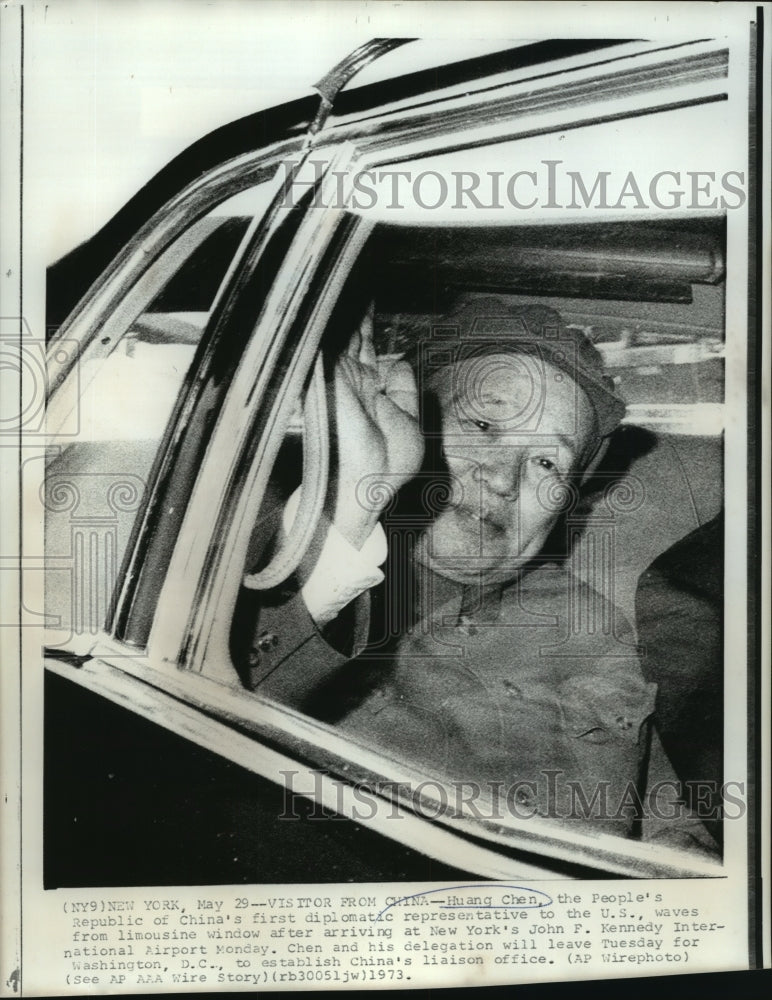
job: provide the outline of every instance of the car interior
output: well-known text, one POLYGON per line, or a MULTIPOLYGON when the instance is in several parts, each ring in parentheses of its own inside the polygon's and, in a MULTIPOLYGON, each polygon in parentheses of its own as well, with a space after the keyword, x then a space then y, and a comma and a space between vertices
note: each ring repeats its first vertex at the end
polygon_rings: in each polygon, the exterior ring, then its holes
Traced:
MULTIPOLYGON (((612 435, 606 455, 584 487, 582 501, 569 515, 578 535, 605 512, 614 514, 614 600, 632 624, 636 581, 653 559, 679 539, 716 516, 722 504, 721 405, 723 398, 723 230, 719 219, 684 222, 505 228, 481 233, 477 228, 432 231, 398 230, 383 235, 388 251, 372 248, 374 261, 392 261, 379 269, 384 288, 377 297, 393 303, 391 315, 384 315, 384 334, 394 341, 388 349, 399 349, 399 324, 404 322, 408 299, 417 309, 428 291, 435 309, 458 290, 503 293, 515 302, 544 304, 559 311, 567 325, 581 327, 598 348, 629 410, 621 427, 612 435), (612 489, 619 502, 612 512, 606 510, 612 489)), ((574 546, 567 562, 571 571, 587 579, 590 567, 574 546)), ((423 318, 408 312, 408 325, 423 318)))
MULTIPOLYGON (((545 305, 558 310, 567 326, 579 327, 593 341, 628 408, 624 420, 609 438, 604 454, 580 486, 578 498, 559 518, 542 554, 560 561, 580 581, 611 600, 631 628, 644 658, 646 637, 636 633, 636 594, 654 561, 701 528, 713 544, 705 573, 720 586, 723 490, 723 458, 725 229, 722 218, 683 221, 477 228, 377 225, 349 276, 321 342, 327 375, 369 302, 374 302, 374 336, 377 354, 413 357, 416 340, 435 333, 459 296, 496 294, 516 303, 545 305)), ((304 418, 300 406, 280 450, 250 545, 244 573, 264 572, 276 557, 277 513, 300 484, 304 445, 304 418)), ((369 684, 367 664, 355 665, 327 693, 314 691, 303 703, 303 712, 330 725, 343 718, 369 684)), ((242 591, 232 626, 231 658, 245 688, 256 690, 243 637, 254 635, 254 592, 242 591)), ((692 739, 692 752, 705 757, 694 773, 720 779, 722 767, 719 721, 705 730, 715 734, 702 745, 700 733, 692 739)), ((720 654, 707 647, 703 671, 717 671, 703 678, 706 712, 719 711, 721 701, 720 654)), ((718 844, 722 837, 720 819, 709 824, 718 844)), ((689 633, 701 627, 683 622, 679 625, 689 633)), ((673 758, 682 782, 681 758, 673 758)), ((663 732, 669 749, 673 732, 663 732)), ((334 433, 329 433, 334 463, 334 433)), ((339 631, 333 642, 347 638, 339 631)))
MULTIPOLYGON (((722 422, 724 343, 724 227, 721 219, 687 221, 503 228, 377 226, 353 271, 322 342, 329 367, 345 343, 368 296, 375 302, 375 341, 378 354, 409 354, 417 339, 441 321, 459 295, 496 293, 516 302, 544 304, 558 310, 567 325, 580 327, 596 345, 627 406, 627 415, 610 439, 604 456, 582 488, 580 500, 568 511, 549 540, 546 551, 564 559, 569 571, 598 588, 597 569, 580 540, 600 531, 609 537, 613 561, 603 586, 634 628, 636 585, 647 567, 673 544, 720 514, 723 493, 722 422)), ((298 416, 280 451, 263 510, 275 510, 300 484, 302 422, 298 416)), ((258 521, 244 570, 263 565, 273 551, 258 521)))

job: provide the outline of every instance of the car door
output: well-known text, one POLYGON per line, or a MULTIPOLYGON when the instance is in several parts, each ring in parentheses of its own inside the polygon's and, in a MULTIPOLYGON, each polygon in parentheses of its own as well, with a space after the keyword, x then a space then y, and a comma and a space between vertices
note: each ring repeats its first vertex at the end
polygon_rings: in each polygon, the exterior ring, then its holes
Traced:
MULTIPOLYGON (((391 185, 399 166, 462 173, 472 161, 532 149, 539 136, 575 131, 607 138, 610 128, 640 128, 639 120, 670 123, 671 130, 725 97, 726 54, 720 45, 705 43, 663 48, 632 42, 605 52, 535 53, 527 46, 499 62, 471 64, 444 76, 405 75, 398 95, 378 81, 342 92, 309 151, 286 145, 271 163, 293 161, 290 183, 273 182, 271 210, 246 240, 211 309, 189 378, 176 402, 151 469, 110 603, 106 629, 64 648, 89 656, 80 674, 110 697, 121 687, 136 693, 147 714, 283 787, 300 762, 322 776, 292 789, 429 855, 494 878, 579 865, 622 873, 696 874, 714 870, 710 864, 681 855, 663 857, 645 845, 563 834, 543 825, 487 822, 468 809, 440 815, 429 807, 445 794, 435 775, 391 760, 312 718, 245 688, 231 657, 231 629, 252 537, 283 446, 293 437, 303 464, 303 532, 293 551, 284 554, 283 577, 290 575, 317 518, 326 479, 325 345, 373 231, 389 223, 394 188, 356 204, 357 177, 391 185), (365 812, 357 791, 378 788, 365 812), (418 800, 405 795, 399 783, 424 789, 418 800), (385 805, 403 820, 389 823, 385 805)), ((452 225, 447 218, 427 217, 426 204, 410 190, 400 224, 452 225)), ((62 377, 62 399, 77 394, 71 370, 62 377)), ((96 354, 102 327, 97 317, 89 322, 96 354)), ((602 212, 605 221, 625 211, 622 205, 602 212)), ((504 224, 518 225, 516 202, 504 224)), ((492 221, 493 206, 474 222, 492 221)))

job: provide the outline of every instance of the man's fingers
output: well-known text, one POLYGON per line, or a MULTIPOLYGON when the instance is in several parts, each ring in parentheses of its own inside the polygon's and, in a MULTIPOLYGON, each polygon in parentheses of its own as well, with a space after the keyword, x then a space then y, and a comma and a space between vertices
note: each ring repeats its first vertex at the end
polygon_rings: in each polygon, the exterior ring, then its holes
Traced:
POLYGON ((356 398, 362 408, 366 411, 371 410, 374 397, 379 392, 379 387, 376 374, 373 370, 362 365, 360 361, 344 354, 339 359, 336 365, 336 381, 345 384, 347 394, 356 398))
POLYGON ((419 415, 417 398, 414 393, 397 391, 391 391, 387 396, 397 407, 417 422, 419 415))
POLYGON ((361 348, 362 339, 360 329, 356 329, 352 334, 345 355, 355 361, 359 359, 361 348))
POLYGON ((374 341, 373 321, 374 315, 374 308, 373 303, 371 303, 362 319, 359 327, 361 338, 361 343, 359 357, 360 362, 368 367, 377 368, 377 362, 374 341))
POLYGON ((388 364, 379 365, 380 382, 384 392, 397 405, 406 412, 417 419, 419 410, 417 383, 412 368, 407 362, 400 360, 390 360, 388 364))

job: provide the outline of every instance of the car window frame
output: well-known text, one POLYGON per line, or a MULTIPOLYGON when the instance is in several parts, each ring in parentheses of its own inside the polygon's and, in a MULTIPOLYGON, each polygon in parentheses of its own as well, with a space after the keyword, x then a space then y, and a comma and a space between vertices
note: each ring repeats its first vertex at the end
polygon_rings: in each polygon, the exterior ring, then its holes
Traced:
MULTIPOLYGON (((512 99, 512 90, 522 88, 520 82, 491 90, 485 89, 483 80, 472 94, 468 87, 461 96, 451 99, 451 105, 458 106, 466 117, 464 143, 453 125, 439 136, 425 123, 423 109, 418 123, 401 123, 398 135, 392 134, 389 109, 371 123, 366 133, 353 137, 335 121, 334 108, 326 124, 311 145, 308 158, 324 165, 324 174, 328 179, 347 171, 366 171, 398 163, 403 159, 433 155, 461 148, 474 148, 489 131, 488 120, 481 122, 470 108, 479 97, 492 108, 491 115, 496 119, 512 99), (385 131, 385 135, 378 127, 379 120, 385 131)), ((688 43, 691 52, 685 57, 687 82, 690 86, 693 75, 698 81, 697 88, 684 103, 686 107, 702 103, 708 93, 719 99, 726 96, 726 46, 720 42, 688 43)), ((656 71, 663 58, 659 49, 631 55, 631 60, 644 57, 645 70, 625 68, 614 73, 608 86, 609 96, 618 84, 619 72, 632 74, 639 82, 640 92, 648 92, 645 85, 653 83, 659 98, 666 98, 672 83, 663 84, 656 71)), ((339 184, 328 183, 328 198, 322 197, 321 204, 330 207, 317 209, 316 218, 327 218, 329 213, 341 212, 340 190, 339 184)), ((500 131, 490 142, 495 145, 507 138, 531 134, 518 123, 514 131, 500 131)), ((448 114, 448 103, 444 98, 432 115, 441 119, 448 114)), ((226 649, 222 627, 215 648, 226 649)), ((565 94, 561 103, 569 112, 574 106, 565 94)), ((655 103, 659 109, 669 108, 672 102, 665 99, 655 103)), ((200 653, 197 665, 194 658, 189 667, 200 670, 200 653)), ((566 86, 563 80, 553 86, 562 90, 566 86)), ((667 59, 671 61, 671 48, 666 47, 667 59)), ((584 105, 579 104, 579 114, 585 114, 584 105)), ((190 639, 182 646, 190 650, 190 639)), ((554 129, 565 127, 563 122, 554 129)), ((172 658, 168 651, 164 658, 172 658)))
POLYGON ((463 143, 464 148, 493 144, 658 112, 728 99, 728 46, 719 39, 664 46, 641 43, 599 65, 614 65, 613 71, 599 73, 596 62, 561 68, 556 78, 535 89, 531 78, 512 79, 513 73, 478 81, 477 86, 465 86, 408 107, 387 105, 368 115, 336 115, 334 107, 317 141, 322 144, 327 141, 348 141, 374 153, 379 146, 389 150, 387 161, 373 156, 368 168, 372 169, 420 158, 420 147, 444 135, 447 152, 453 149, 452 136, 456 129, 463 134, 472 120, 479 137, 475 143, 463 143), (665 73, 666 67, 679 67, 679 73, 665 73), (639 102, 644 95, 651 98, 643 107, 639 102), (539 117, 538 126, 530 119, 539 117))
MULTIPOLYGON (((219 204, 248 187, 270 180, 269 173, 287 157, 296 154, 302 144, 296 139, 274 144, 270 147, 229 160, 186 186, 151 217, 108 264, 62 324, 51 336, 47 345, 47 401, 50 406, 77 362, 95 360, 110 352, 102 349, 97 337, 105 321, 119 308, 127 292, 157 260, 187 229, 219 204), (61 359, 57 356, 62 342, 76 345, 61 359)), ((277 177, 277 189, 282 179, 277 177)))
MULTIPOLYGON (((229 661, 222 677, 227 682, 233 669, 227 652, 231 616, 222 614, 222 607, 234 607, 241 571, 234 577, 229 567, 244 562, 248 537, 262 499, 262 492, 316 356, 321 335, 343 283, 345 271, 356 259, 372 228, 367 221, 333 207, 310 207, 306 210, 239 364, 215 429, 206 461, 198 477, 169 572, 161 592, 148 647, 151 656, 166 669, 181 666, 190 671, 202 673, 204 658, 212 655, 229 661), (274 366, 288 344, 296 352, 279 384, 271 384, 274 366), (320 278, 324 285, 309 315, 299 317, 320 278), (191 566, 191 549, 204 538, 203 543, 191 566), (240 535, 235 550, 231 540, 236 524, 240 535), (266 430, 255 437, 254 427, 262 422, 266 430), (256 452, 245 460, 245 452, 252 446, 256 452), (219 504, 212 504, 213 494, 221 497, 219 504), (226 550, 228 569, 223 567, 226 550)), ((313 180, 321 192, 320 206, 326 204, 336 182, 334 175, 351 160, 352 148, 346 144, 334 150, 324 175, 313 180)))
MULTIPOLYGON (((253 731, 261 745, 277 742, 302 757, 321 752, 339 774, 368 751, 361 744, 299 713, 241 689, 235 676, 222 676, 220 685, 212 676, 202 676, 201 667, 206 656, 227 649, 227 636, 234 599, 221 602, 227 575, 232 585, 241 564, 237 536, 244 540, 249 530, 249 505, 244 502, 237 516, 233 500, 229 501, 232 534, 224 543, 217 529, 222 522, 222 512, 204 514, 206 485, 214 476, 211 454, 199 476, 159 601, 146 658, 135 673, 147 680, 165 674, 162 686, 253 731), (184 580, 190 566, 185 554, 203 541, 207 552, 197 557, 198 567, 184 580), (331 753, 330 740, 337 741, 339 754, 331 753)), ((442 135, 442 141, 407 122, 399 136, 370 127, 365 136, 334 129, 334 122, 318 136, 313 148, 314 155, 327 154, 331 171, 355 165, 360 169, 375 168, 432 153, 459 146, 459 134, 468 133, 470 147, 533 133, 520 123, 514 132, 490 138, 488 121, 442 135), (356 141, 339 146, 337 138, 345 136, 356 141)), ((675 861, 662 860, 663 848, 610 837, 571 833, 570 840, 540 824, 536 834, 543 855, 580 863, 586 849, 598 867, 621 873, 718 874, 721 868, 700 863, 691 856, 674 851, 675 861)), ((253 392, 244 384, 226 402, 217 430, 222 442, 238 427, 253 419, 265 398, 272 363, 282 342, 274 330, 272 342, 259 344, 260 335, 269 334, 268 326, 287 305, 285 289, 273 290, 274 300, 252 336, 240 368, 242 374, 262 361, 261 377, 253 392)), ((313 318, 315 332, 293 328, 295 317, 284 315, 279 333, 286 338, 294 333, 303 348, 303 358, 284 380, 272 402, 274 444, 278 448, 303 379, 310 369, 323 325, 322 309, 313 318)), ((499 835, 490 830, 491 842, 516 850, 533 848, 533 825, 530 830, 518 828, 499 835)), ((311 235, 323 250, 330 245, 322 231, 327 214, 320 212, 299 228, 293 250, 311 235)), ((361 216, 343 246, 339 261, 363 243, 368 228, 361 216)), ((232 481, 244 447, 243 439, 230 449, 228 462, 232 481)), ((262 460, 269 466, 267 443, 254 461, 253 486, 262 460)), ((370 777, 383 773, 384 755, 376 754, 370 777)), ((712 78, 692 96, 699 104, 715 82, 712 78)), ((494 106, 490 116, 497 125, 503 102, 487 97, 494 106)), ((342 285, 345 274, 332 276, 325 292, 342 285)), ((289 261, 278 277, 280 281, 298 263, 289 261)), ((250 483, 243 476, 237 481, 243 496, 250 483)), ((116 654, 116 647, 102 651, 107 662, 116 654)), ((460 98, 468 118, 473 102, 460 98)), ((401 802, 398 807, 415 813, 412 803, 401 802)), ((435 119, 441 119, 448 107, 436 110, 435 119)), ((389 765, 405 770, 404 764, 391 761, 389 765)), ((547 133, 567 125, 549 125, 547 133)), ((277 782, 276 773, 265 775, 277 782)), ((666 97, 666 86, 657 91, 666 97)), ((327 316, 333 306, 326 302, 327 316)))
MULTIPOLYGON (((104 271, 49 342, 47 349, 48 372, 47 429, 49 443, 55 444, 73 435, 67 418, 77 405, 84 388, 79 379, 81 367, 95 361, 94 369, 116 349, 119 338, 103 336, 105 330, 123 329, 137 299, 152 298, 156 284, 161 288, 170 275, 164 276, 164 263, 182 241, 187 241, 213 209, 237 195, 257 186, 267 185, 266 207, 250 223, 226 269, 190 366, 160 439, 144 497, 137 514, 123 561, 117 574, 105 621, 100 623, 99 638, 109 635, 122 639, 137 593, 136 567, 147 550, 148 523, 157 503, 158 486, 169 476, 170 458, 201 395, 211 378, 212 346, 227 325, 229 305, 247 259, 256 257, 281 221, 286 174, 281 167, 302 148, 302 139, 293 138, 227 161, 190 184, 156 212, 141 228, 104 271)), ((75 634, 60 649, 82 654, 94 637, 75 634)))

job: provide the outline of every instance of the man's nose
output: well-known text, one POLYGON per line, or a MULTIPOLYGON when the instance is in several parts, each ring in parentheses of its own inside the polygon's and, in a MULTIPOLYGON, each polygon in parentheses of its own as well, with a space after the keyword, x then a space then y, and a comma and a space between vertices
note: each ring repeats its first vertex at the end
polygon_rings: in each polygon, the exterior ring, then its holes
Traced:
POLYGON ((474 473, 474 478, 497 496, 514 502, 519 496, 522 471, 526 455, 521 451, 504 450, 487 455, 483 452, 474 473))

